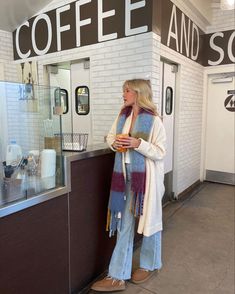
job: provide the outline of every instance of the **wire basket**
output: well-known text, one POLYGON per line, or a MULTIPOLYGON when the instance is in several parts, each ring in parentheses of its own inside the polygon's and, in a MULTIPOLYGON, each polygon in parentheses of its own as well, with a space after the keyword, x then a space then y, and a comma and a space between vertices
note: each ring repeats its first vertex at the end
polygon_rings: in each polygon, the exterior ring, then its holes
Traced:
POLYGON ((62 149, 65 151, 76 151, 78 152, 85 151, 87 147, 88 135, 87 133, 63 133, 62 136, 62 149))

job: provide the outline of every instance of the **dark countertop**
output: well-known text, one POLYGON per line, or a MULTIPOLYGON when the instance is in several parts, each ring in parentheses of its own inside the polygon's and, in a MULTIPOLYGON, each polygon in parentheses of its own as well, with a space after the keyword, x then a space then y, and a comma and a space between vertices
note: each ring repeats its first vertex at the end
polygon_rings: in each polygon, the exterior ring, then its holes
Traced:
POLYGON ((71 191, 71 185, 70 181, 71 177, 71 170, 70 166, 71 162, 90 158, 107 154, 112 153, 107 144, 103 143, 101 144, 96 144, 88 146, 86 151, 79 152, 63 151, 64 162, 65 186, 49 190, 31 197, 27 199, 21 199, 16 202, 10 203, 0 207, 0 218, 19 211, 38 204, 51 199, 65 194, 71 191))

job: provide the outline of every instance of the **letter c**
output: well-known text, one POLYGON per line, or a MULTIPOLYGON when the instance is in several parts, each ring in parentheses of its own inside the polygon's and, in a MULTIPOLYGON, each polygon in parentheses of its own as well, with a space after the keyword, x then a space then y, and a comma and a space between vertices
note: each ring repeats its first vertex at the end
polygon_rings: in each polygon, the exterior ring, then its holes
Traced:
POLYGON ((230 37, 228 43, 228 54, 230 60, 232 60, 230 61, 234 63, 235 61, 235 56, 233 54, 232 50, 232 46, 235 36, 235 32, 233 32, 230 37))
POLYGON ((31 52, 31 50, 27 50, 29 51, 26 53, 22 53, 21 49, 20 51, 19 40, 19 34, 22 27, 25 26, 29 27, 29 23, 28 21, 26 22, 19 27, 17 28, 16 33, 15 41, 16 45, 16 50, 18 55, 21 59, 28 58, 30 56, 31 52))

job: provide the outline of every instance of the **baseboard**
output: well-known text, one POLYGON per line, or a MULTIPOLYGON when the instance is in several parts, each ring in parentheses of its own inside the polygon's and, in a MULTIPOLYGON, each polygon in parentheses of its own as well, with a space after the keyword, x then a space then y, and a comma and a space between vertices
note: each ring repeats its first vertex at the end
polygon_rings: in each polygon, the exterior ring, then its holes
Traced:
POLYGON ((202 182, 199 180, 198 180, 195 182, 179 194, 177 196, 177 200, 183 201, 187 198, 194 192, 202 185, 202 182))
POLYGON ((226 184, 233 185, 234 187, 235 183, 235 173, 231 173, 218 171, 210 170, 206 170, 206 180, 212 182, 226 184))

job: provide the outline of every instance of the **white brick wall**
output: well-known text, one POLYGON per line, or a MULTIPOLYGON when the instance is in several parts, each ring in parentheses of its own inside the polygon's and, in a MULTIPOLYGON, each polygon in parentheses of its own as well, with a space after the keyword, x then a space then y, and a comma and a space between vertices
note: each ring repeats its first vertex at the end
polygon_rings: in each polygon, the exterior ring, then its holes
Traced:
MULTIPOLYGON (((9 144, 12 139, 15 139, 18 144, 22 146, 23 152, 27 152, 30 149, 38 149, 40 144, 38 135, 41 131, 41 128, 38 123, 38 113, 34 112, 24 112, 21 105, 25 106, 24 101, 19 101, 20 96, 19 93, 19 84, 16 83, 19 79, 17 71, 17 63, 13 61, 12 33, 3 31, 0 31, 0 62, 4 68, 4 80, 8 82, 14 82, 13 84, 7 83, 5 87, 1 86, 1 93, 0 97, 1 101, 0 114, 1 129, 0 146, 0 159, 5 160, 6 145, 9 144)), ((48 95, 44 96, 48 98, 48 95)))
POLYGON ((17 80, 17 76, 16 67, 14 63, 12 63, 13 57, 12 35, 12 33, 0 30, 0 64, 1 62, 4 66, 4 72, 5 80, 10 81, 15 81, 17 80))
MULTIPOLYGON (((13 122, 10 116, 12 107, 17 111, 16 103, 10 103, 9 109, 7 106, 6 96, 11 100, 14 99, 14 93, 7 90, 7 95, 5 95, 5 90, 0 97, 0 131, 1 135, 0 138, 0 160, 4 159, 2 154, 5 150, 8 143, 8 133, 11 132, 16 139, 17 137, 17 128, 16 130, 17 123, 13 122)), ((13 58, 12 33, 0 30, 0 62, 2 69, 2 73, 4 80, 9 81, 17 81, 17 76, 16 65, 12 62, 13 58)), ((1 88, 2 91, 2 85, 1 88)))
POLYGON ((196 68, 194 65, 182 64, 180 72, 181 76, 180 91, 180 101, 178 117, 179 117, 178 144, 179 144, 178 153, 175 158, 178 160, 178 176, 177 187, 179 192, 184 190, 200 178, 201 137, 202 126, 203 82, 203 68, 201 67, 196 68))
POLYGON ((160 37, 157 35, 153 33, 152 34, 153 41, 152 44, 152 66, 151 77, 150 75, 152 85, 153 95, 153 99, 157 106, 160 104, 160 56, 161 52, 160 49, 161 45, 160 42, 160 37))
POLYGON ((179 64, 179 71, 177 75, 177 83, 175 107, 175 131, 174 154, 174 193, 177 195, 194 183, 200 178, 201 143, 202 121, 203 91, 203 67, 200 65, 177 53, 163 45, 161 45, 161 55, 174 62, 179 64))
POLYGON ((220 7, 220 3, 217 2, 219 1, 213 0, 212 3, 213 14, 212 15, 212 22, 211 26, 208 26, 207 29, 206 33, 211 33, 219 31, 234 30, 235 30, 235 10, 221 10, 220 7))
MULTIPOLYGON (((127 79, 140 77, 144 78, 153 76, 152 55, 153 42, 152 33, 148 33, 115 40, 106 42, 55 53, 49 54, 43 57, 37 57, 39 68, 39 83, 41 84, 45 79, 43 72, 43 66, 47 64, 72 60, 76 60, 86 58, 90 58, 90 86, 91 106, 93 129, 93 143, 99 143, 104 141, 104 137, 107 133, 122 104, 122 84, 127 79)), ((160 67, 156 64, 160 59, 158 44, 158 51, 155 52, 155 71, 160 67)), ((154 87, 159 84, 159 76, 154 77, 154 87)), ((159 42, 159 39, 154 42, 159 42)))
MULTIPOLYGON (((154 53, 155 59, 152 65, 153 47, 153 43, 152 32, 123 39, 112 40, 107 42, 50 54, 44 56, 32 58, 38 61, 39 84, 45 84, 46 79, 44 65, 53 63, 81 59, 86 58, 90 58, 90 85, 91 107, 93 130, 93 143, 100 143, 104 141, 104 137, 110 128, 113 121, 119 111, 122 104, 122 84, 127 79, 140 77, 144 78, 148 77, 152 79, 156 103, 159 98, 159 89, 156 88, 159 86, 159 70, 160 50, 159 37, 154 40, 157 49, 154 53)), ((16 104, 12 103, 10 107, 15 107, 11 113, 11 117, 15 116, 17 109, 16 104)), ((15 121, 15 127, 11 126, 12 130, 18 125, 15 121)), ((33 121, 27 123, 32 125, 33 121)), ((11 136, 15 137, 12 131, 11 136)))

